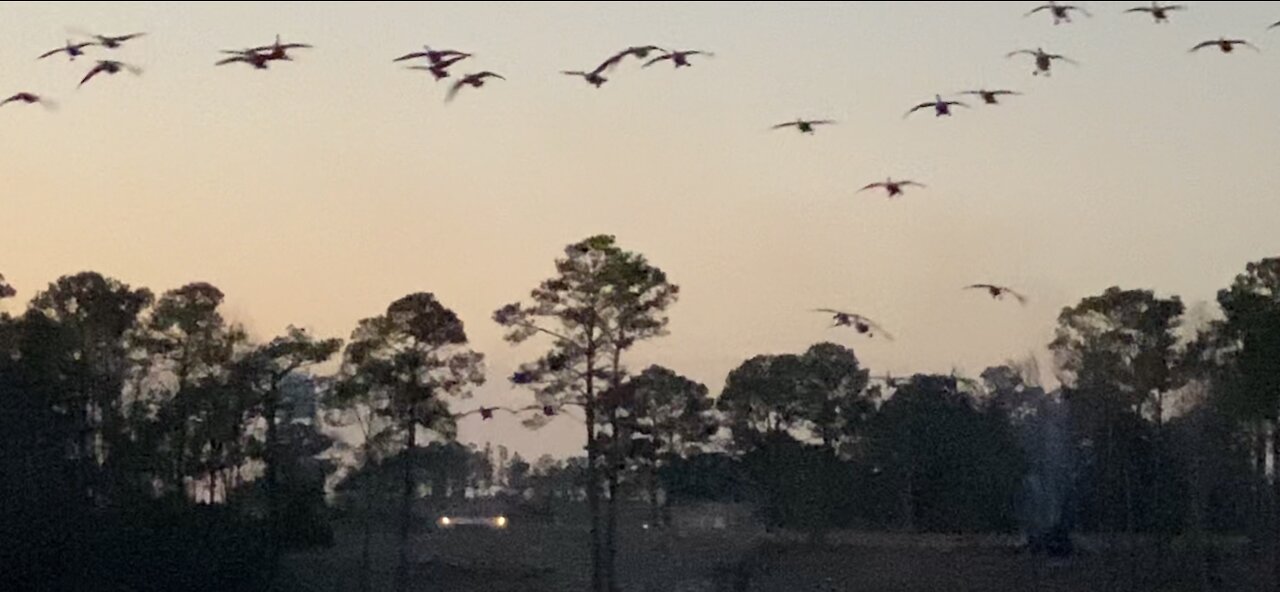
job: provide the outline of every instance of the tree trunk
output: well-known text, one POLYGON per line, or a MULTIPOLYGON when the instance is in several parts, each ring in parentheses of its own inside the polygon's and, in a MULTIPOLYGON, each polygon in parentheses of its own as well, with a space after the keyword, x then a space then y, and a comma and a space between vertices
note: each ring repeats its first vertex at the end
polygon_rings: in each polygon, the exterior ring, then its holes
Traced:
POLYGON ((409 541, 412 512, 413 480, 412 467, 413 453, 416 446, 416 423, 410 419, 408 431, 408 437, 404 454, 404 464, 402 491, 402 502, 400 510, 399 539, 399 559, 396 577, 396 592, 407 592, 409 588, 410 565, 409 548, 409 541))
MULTIPOLYGON (((365 489, 364 498, 364 507, 362 518, 361 577, 360 588, 361 592, 372 592, 370 547, 371 543, 371 529, 373 500, 378 491, 378 478, 370 480, 365 489)), ((366 452, 366 459, 369 457, 366 452)))
POLYGON ((263 400, 263 415, 266 422, 266 429, 264 455, 266 492, 267 496, 267 514, 270 542, 272 570, 278 563, 282 548, 283 528, 281 521, 281 514, 279 490, 278 439, 277 415, 278 411, 278 380, 273 377, 263 400))
MULTIPOLYGON (((1280 419, 1272 420, 1271 433, 1272 487, 1273 494, 1269 508, 1269 513, 1272 537, 1272 581, 1273 590, 1280 592, 1280 540, 1275 540, 1274 533, 1280 530, 1280 477, 1280 473, 1276 473, 1280 468, 1280 419)), ((1262 463, 1265 472, 1265 458, 1262 463)))
POLYGON ((608 493, 604 554, 604 574, 608 592, 617 592, 617 583, 615 575, 616 567, 616 541, 619 487, 619 479, 624 459, 619 438, 619 431, 616 407, 612 407, 610 414, 610 421, 612 433, 611 444, 611 451, 606 460, 609 464, 606 470, 608 493))
POLYGON ((587 499, 590 518, 590 551, 592 567, 592 592, 606 592, 602 562, 600 516, 600 486, 598 474, 598 455, 595 430, 596 416, 594 389, 594 361, 595 351, 594 344, 589 343, 586 355, 586 401, 584 406, 587 435, 587 499))

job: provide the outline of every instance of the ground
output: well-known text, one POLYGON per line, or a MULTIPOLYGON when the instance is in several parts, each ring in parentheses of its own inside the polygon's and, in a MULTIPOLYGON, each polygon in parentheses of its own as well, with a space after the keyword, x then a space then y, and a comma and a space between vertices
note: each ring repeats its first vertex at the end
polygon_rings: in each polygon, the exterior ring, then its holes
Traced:
MULTIPOLYGON (((623 592, 828 592, 833 591, 882 592, 980 592, 1029 591, 1045 592, 1144 591, 1193 592, 1263 590, 1266 569, 1250 561, 1247 546, 1226 545, 1206 564, 1173 543, 1162 547, 1151 542, 1136 549, 1104 551, 1096 538, 1069 559, 1058 560, 1016 552, 1012 537, 964 537, 830 532, 825 545, 815 546, 802 537, 743 532, 722 532, 682 537, 637 529, 625 531, 618 561, 623 592), (752 575, 746 588, 735 588, 735 565, 751 566, 752 575)), ((507 532, 465 531, 418 533, 411 542, 414 561, 413 590, 458 592, 562 592, 588 589, 586 534, 582 529, 544 525, 513 525, 507 532)), ((342 528, 334 548, 296 553, 287 558, 283 573, 291 589, 319 592, 359 592, 361 540, 358 529, 342 528)), ((373 591, 392 590, 397 555, 395 534, 386 530, 372 537, 373 591)))

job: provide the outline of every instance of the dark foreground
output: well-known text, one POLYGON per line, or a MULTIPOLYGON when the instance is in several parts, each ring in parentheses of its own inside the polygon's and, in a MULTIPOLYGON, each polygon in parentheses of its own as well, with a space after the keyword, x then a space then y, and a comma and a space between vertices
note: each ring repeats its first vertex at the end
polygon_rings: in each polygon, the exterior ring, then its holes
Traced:
MULTIPOLYGON (((1016 552, 1010 538, 832 533, 826 546, 816 547, 799 538, 769 537, 756 533, 726 532, 678 537, 639 530, 627 533, 618 558, 624 592, 798 591, 921 592, 1080 591, 1240 591, 1266 589, 1267 563, 1252 557, 1245 546, 1222 541, 1209 556, 1190 552, 1178 540, 1161 545, 1153 541, 1130 545, 1091 539, 1080 542, 1084 548, 1068 559, 1053 559, 1016 552), (750 566, 750 581, 740 577, 744 566, 750 566)), ((414 538, 414 590, 444 590, 452 592, 559 591, 588 589, 586 532, 563 527, 527 526, 504 532, 421 533, 414 538)), ((360 590, 360 534, 343 530, 332 549, 295 554, 287 559, 284 572, 288 590, 344 592, 360 590)), ((393 534, 377 533, 371 546, 373 562, 372 591, 392 590, 397 553, 393 534)))

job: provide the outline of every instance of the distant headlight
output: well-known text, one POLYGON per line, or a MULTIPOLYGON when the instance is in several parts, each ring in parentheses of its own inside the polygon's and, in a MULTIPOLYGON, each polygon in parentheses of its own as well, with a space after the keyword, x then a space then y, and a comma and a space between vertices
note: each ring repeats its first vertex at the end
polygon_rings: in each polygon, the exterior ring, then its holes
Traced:
POLYGON ((451 524, 451 520, 450 518, 446 516, 442 516, 439 520, 439 524, 446 527, 450 525, 451 524))
POLYGON ((508 519, 504 516, 498 516, 495 520, 495 525, 499 528, 505 528, 508 524, 508 519))

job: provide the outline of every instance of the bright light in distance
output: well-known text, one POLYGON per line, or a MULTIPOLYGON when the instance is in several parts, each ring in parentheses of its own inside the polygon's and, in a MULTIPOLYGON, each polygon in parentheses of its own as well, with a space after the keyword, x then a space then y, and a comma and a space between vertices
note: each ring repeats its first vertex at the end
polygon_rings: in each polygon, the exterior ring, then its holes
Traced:
POLYGON ((508 523, 508 519, 504 516, 499 516, 495 519, 495 523, 498 528, 505 528, 508 523))
POLYGON ((439 520, 440 525, 444 526, 448 526, 452 523, 451 522, 450 518, 446 516, 442 516, 439 520))

